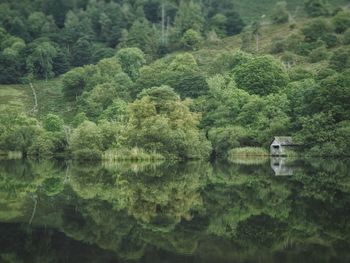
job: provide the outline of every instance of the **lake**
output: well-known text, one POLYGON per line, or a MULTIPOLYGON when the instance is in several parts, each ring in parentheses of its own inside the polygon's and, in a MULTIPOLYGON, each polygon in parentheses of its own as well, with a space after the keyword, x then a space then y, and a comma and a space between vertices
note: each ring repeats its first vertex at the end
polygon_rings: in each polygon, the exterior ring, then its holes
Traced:
POLYGON ((350 164, 348 160, 307 159, 303 160, 275 159, 242 159, 227 163, 206 163, 200 162, 180 163, 114 163, 80 164, 69 161, 0 161, 0 262, 193 262, 350 262, 350 164))

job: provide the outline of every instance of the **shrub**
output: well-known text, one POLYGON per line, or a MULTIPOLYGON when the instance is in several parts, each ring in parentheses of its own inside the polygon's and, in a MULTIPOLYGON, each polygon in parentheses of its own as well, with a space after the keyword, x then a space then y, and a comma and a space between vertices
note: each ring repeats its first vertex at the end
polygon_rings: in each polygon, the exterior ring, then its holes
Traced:
POLYGON ((289 76, 291 81, 298 81, 306 79, 313 79, 314 77, 312 73, 312 72, 309 71, 302 67, 295 67, 289 71, 289 76))
POLYGON ((227 157, 228 152, 230 149, 244 145, 244 143, 250 139, 249 136, 248 131, 242 127, 238 126, 229 126, 227 127, 213 128, 209 130, 208 137, 212 144, 214 149, 215 155, 219 157, 227 157))
POLYGON ((309 16, 314 17, 328 15, 330 14, 328 1, 326 0, 306 0, 304 6, 305 11, 306 11, 309 16))
POLYGON ((254 57, 250 54, 242 51, 238 51, 234 53, 232 52, 227 51, 220 53, 216 59, 210 64, 209 71, 210 74, 218 74, 231 71, 233 70, 240 65, 241 65, 249 61, 254 57))
POLYGON ((296 51, 297 54, 303 56, 308 56, 312 50, 316 49, 317 48, 325 45, 325 43, 323 41, 319 40, 315 42, 305 42, 301 43, 296 51))
POLYGON ((338 43, 338 39, 336 35, 334 34, 326 34, 321 37, 321 39, 324 43, 325 42, 327 47, 330 48, 335 47, 338 43))
POLYGON ((88 160, 90 161, 93 160, 97 161, 102 159, 102 153, 101 151, 96 149, 91 149, 85 148, 83 149, 79 149, 74 151, 73 154, 73 158, 81 161, 88 160))
POLYGON ((98 159, 102 158, 101 157, 102 143, 102 136, 101 131, 98 126, 94 123, 89 121, 85 121, 77 127, 73 132, 70 142, 70 147, 72 151, 73 155, 75 159, 93 159, 94 156, 98 159))
POLYGON ((272 40, 271 48, 271 52, 272 54, 276 54, 284 52, 286 49, 286 43, 284 39, 280 38, 276 38, 272 40))
POLYGON ((201 34, 196 31, 192 29, 188 29, 184 34, 181 40, 182 45, 186 48, 192 49, 193 50, 197 50, 200 46, 203 40, 201 34))
POLYGON ((298 50, 300 45, 304 42, 304 35, 303 35, 300 33, 293 33, 285 40, 286 50, 290 51, 294 51, 294 52, 298 50))
POLYGON ((333 17, 332 21, 336 33, 341 33, 345 32, 349 27, 350 29, 350 12, 346 11, 340 11, 333 17))
POLYGON ((120 49, 117 53, 116 56, 121 65, 123 70, 132 80, 136 80, 138 78, 139 74, 139 69, 146 63, 145 54, 138 48, 122 48, 124 49, 120 49))
POLYGON ((43 122, 43 126, 45 130, 52 132, 58 132, 63 131, 64 122, 59 116, 52 114, 48 114, 45 118, 43 122))
POLYGON ((342 71, 350 67, 350 48, 348 47, 343 47, 333 52, 333 54, 330 59, 329 64, 331 68, 337 71, 342 71))
POLYGON ((306 41, 312 42, 317 40, 323 36, 327 33, 330 33, 332 30, 331 26, 326 19, 322 18, 316 18, 305 25, 302 29, 306 41))
POLYGON ((277 2, 277 3, 272 13, 271 18, 273 23, 276 24, 283 24, 288 22, 289 20, 289 14, 287 8, 287 3, 284 1, 280 2, 277 2))
POLYGON ((319 80, 320 80, 324 79, 328 77, 336 74, 336 71, 327 67, 328 68, 323 68, 319 70, 318 71, 316 75, 316 79, 319 80))
POLYGON ((267 95, 273 92, 277 92, 278 90, 286 85, 288 81, 288 76, 282 68, 282 65, 271 57, 267 56, 264 56, 255 58, 249 62, 239 66, 235 73, 235 79, 238 87, 247 91, 253 94, 263 95, 267 95))
POLYGON ((327 47, 324 46, 317 48, 311 51, 308 58, 310 59, 308 60, 312 63, 321 62, 319 61, 327 60, 329 57, 329 53, 326 48, 327 47))

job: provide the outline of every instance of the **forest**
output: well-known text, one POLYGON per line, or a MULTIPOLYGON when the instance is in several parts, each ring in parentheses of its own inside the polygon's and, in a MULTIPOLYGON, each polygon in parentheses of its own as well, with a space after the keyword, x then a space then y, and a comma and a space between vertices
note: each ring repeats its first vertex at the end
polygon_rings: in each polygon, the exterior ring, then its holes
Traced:
MULTIPOLYGON (((269 155, 268 148, 274 136, 291 136, 300 146, 298 154, 310 156, 350 156, 350 9, 347 1, 308 0, 282 1, 264 0, 264 14, 250 10, 239 0, 23 0, 19 1, 1 0, 0 8, 0 155, 12 157, 48 158, 59 156, 81 160, 161 160, 228 159, 237 154, 269 155)), ((245 1, 258 10, 260 1, 245 1)))

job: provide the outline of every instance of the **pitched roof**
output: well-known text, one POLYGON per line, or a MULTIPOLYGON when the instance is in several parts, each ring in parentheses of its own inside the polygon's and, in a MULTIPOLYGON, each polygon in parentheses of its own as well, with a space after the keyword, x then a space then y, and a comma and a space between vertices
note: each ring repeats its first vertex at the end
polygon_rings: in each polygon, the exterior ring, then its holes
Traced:
POLYGON ((276 142, 278 144, 283 145, 281 146, 286 145, 296 145, 293 141, 292 137, 280 136, 276 136, 275 138, 274 136, 274 141, 272 142, 276 142))

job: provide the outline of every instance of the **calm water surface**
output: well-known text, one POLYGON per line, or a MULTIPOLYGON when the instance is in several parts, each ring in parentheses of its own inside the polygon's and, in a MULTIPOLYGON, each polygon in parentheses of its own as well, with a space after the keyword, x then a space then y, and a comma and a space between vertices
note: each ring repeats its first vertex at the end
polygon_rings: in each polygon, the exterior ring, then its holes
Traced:
POLYGON ((289 160, 241 159, 229 164, 192 163, 180 164, 159 163, 147 164, 117 163, 83 164, 61 161, 0 161, 0 262, 169 262, 350 262, 350 165, 348 160, 289 160))

